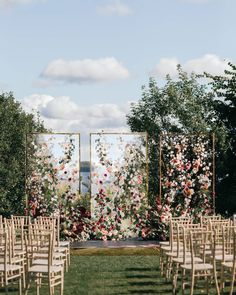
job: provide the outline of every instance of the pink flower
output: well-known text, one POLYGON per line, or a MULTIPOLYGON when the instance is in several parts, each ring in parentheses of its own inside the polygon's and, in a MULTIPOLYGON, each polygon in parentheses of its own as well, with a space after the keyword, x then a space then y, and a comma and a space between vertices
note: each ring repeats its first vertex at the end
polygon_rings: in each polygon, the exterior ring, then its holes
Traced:
POLYGON ((142 184, 143 180, 141 175, 138 175, 138 179, 137 183, 140 184, 142 184))

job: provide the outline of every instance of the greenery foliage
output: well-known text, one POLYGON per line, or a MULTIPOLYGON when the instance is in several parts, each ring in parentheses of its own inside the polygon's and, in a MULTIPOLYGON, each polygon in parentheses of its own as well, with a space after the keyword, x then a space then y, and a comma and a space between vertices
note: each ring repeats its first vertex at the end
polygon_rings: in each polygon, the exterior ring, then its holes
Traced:
POLYGON ((236 66, 230 63, 229 64, 230 70, 226 70, 224 76, 214 76, 207 74, 205 75, 211 79, 211 85, 213 93, 215 97, 215 109, 217 113, 217 124, 225 126, 227 137, 227 146, 222 152, 218 152, 217 163, 217 181, 216 185, 218 196, 216 200, 217 210, 221 213, 229 215, 236 213, 236 202, 235 198, 236 194, 236 66))
MULTIPOLYGON (((217 159, 222 158, 223 154, 228 153, 230 145, 228 141, 230 136, 229 127, 226 121, 221 117, 222 107, 220 108, 219 100, 216 100, 217 93, 217 89, 221 89, 219 82, 225 83, 223 77, 216 78, 214 86, 216 86, 211 88, 207 85, 199 82, 198 76, 193 73, 189 75, 178 65, 178 79, 171 79, 169 75, 166 78, 166 84, 162 87, 158 86, 154 78, 150 78, 148 87, 143 86, 142 91, 142 96, 138 103, 132 105, 130 113, 127 116, 127 121, 132 131, 141 132, 147 131, 149 136, 149 160, 151 164, 149 166, 149 200, 151 209, 150 214, 150 221, 158 229, 156 234, 160 236, 163 231, 162 226, 156 226, 161 223, 159 219, 160 213, 155 210, 160 206, 158 198, 159 190, 159 177, 157 169, 159 165, 158 161, 159 157, 158 153, 159 149, 159 137, 161 133, 167 133, 172 132, 176 133, 189 134, 215 133, 217 148, 217 159)), ((230 95, 235 94, 235 87, 233 91, 232 83, 228 83, 227 88, 231 87, 230 95)), ((217 165, 225 165, 221 161, 217 161, 217 165)), ((226 107, 228 102, 222 103, 226 107)))
POLYGON ((28 114, 23 111, 20 103, 16 101, 12 93, 2 93, 0 96, 0 127, 1 125, 0 134, 0 214, 7 215, 13 213, 23 214, 25 203, 25 143, 26 141, 25 136, 27 132, 41 132, 45 131, 43 124, 39 119, 32 114, 28 114))
POLYGON ((133 104, 130 112, 127 116, 127 121, 132 131, 147 131, 149 136, 150 160, 150 181, 149 186, 151 195, 158 195, 158 174, 157 170, 158 164, 158 157, 157 152, 159 148, 159 137, 161 133, 175 132, 195 134, 202 133, 215 132, 220 141, 220 146, 225 146, 226 131, 223 123, 221 124, 215 119, 217 115, 214 105, 214 97, 213 93, 208 91, 206 86, 199 83, 195 74, 188 75, 178 66, 178 71, 179 75, 178 80, 174 80, 167 76, 167 82, 162 88, 158 87, 157 82, 151 77, 148 87, 143 86, 143 91, 141 99, 137 104, 133 104))

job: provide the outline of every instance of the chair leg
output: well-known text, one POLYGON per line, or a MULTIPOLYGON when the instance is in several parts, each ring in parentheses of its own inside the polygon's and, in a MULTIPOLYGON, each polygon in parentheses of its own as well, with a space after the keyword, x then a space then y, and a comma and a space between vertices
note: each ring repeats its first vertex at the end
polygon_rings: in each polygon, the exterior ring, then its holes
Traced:
POLYGON ((65 260, 66 266, 66 272, 68 272, 68 262, 67 255, 65 260))
POLYGON ((53 295, 53 287, 51 285, 52 279, 50 273, 48 277, 48 282, 49 294, 52 295, 53 295))
POLYGON ((70 248, 68 248, 68 263, 70 267, 71 261, 70 252, 70 248))
POLYGON ((23 285, 23 289, 27 288, 26 287, 26 268, 24 264, 24 261, 23 263, 23 270, 22 275, 23 285))
POLYGON ((22 295, 22 285, 21 278, 20 276, 19 283, 19 295, 22 295))
POLYGON ((191 276, 191 286, 190 295, 193 295, 194 289, 195 279, 195 275, 194 271, 192 271, 191 276))
POLYGON ((30 277, 28 273, 26 281, 25 293, 24 291, 25 295, 29 294, 28 293, 28 291, 30 287, 30 277))
POLYGON ((60 295, 63 295, 64 289, 64 271, 62 271, 61 274, 62 277, 61 282, 60 295))
POLYGON ((166 271, 165 273, 166 281, 169 279, 172 271, 172 257, 167 255, 166 258, 167 256, 166 263, 166 271))
POLYGON ((221 292, 224 288, 224 268, 221 264, 221 270, 220 274, 221 272, 220 279, 220 290, 221 292))
POLYGON ((160 247, 159 261, 160 273, 162 277, 163 275, 163 252, 161 248, 160 247))
POLYGON ((36 282, 36 288, 37 292, 36 290, 37 293, 35 294, 40 295, 40 286, 39 279, 37 279, 36 282))
POLYGON ((172 281, 173 289, 172 293, 175 294, 176 294, 177 284, 178 277, 179 267, 179 263, 173 263, 173 271, 172 278, 173 276, 172 281))
POLYGON ((235 276, 235 269, 233 269, 232 272, 232 277, 230 289, 230 293, 228 294, 232 295, 233 293, 234 286, 235 276))
POLYGON ((218 284, 217 273, 216 268, 216 264, 214 264, 214 269, 213 270, 214 274, 212 275, 214 275, 214 279, 216 288, 217 295, 220 295, 219 285, 218 284))
POLYGON ((186 270, 182 269, 182 295, 186 294, 185 293, 185 271, 186 270))

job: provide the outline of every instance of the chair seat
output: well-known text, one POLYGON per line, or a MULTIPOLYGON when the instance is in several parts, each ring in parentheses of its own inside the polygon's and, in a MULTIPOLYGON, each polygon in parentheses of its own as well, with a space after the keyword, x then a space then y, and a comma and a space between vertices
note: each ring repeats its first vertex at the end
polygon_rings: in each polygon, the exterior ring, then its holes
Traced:
MULTIPOLYGON (((229 261, 233 261, 233 255, 227 254, 229 255, 225 255, 224 257, 224 261, 227 261, 225 262, 229 261)), ((222 261, 223 259, 223 255, 221 254, 219 255, 215 255, 215 260, 218 261, 222 261)))
POLYGON ((166 255, 170 257, 177 257, 177 252, 167 252, 166 255))
MULTIPOLYGON (((212 255, 212 250, 206 250, 205 253, 205 255, 209 255, 207 256, 212 255)), ((219 249, 215 251, 215 254, 218 255, 222 253, 222 250, 219 249)))
MULTIPOLYGON (((46 265, 34 265, 30 267, 28 271, 30 272, 39 273, 48 273, 48 266, 46 265)), ((63 271, 63 267, 59 266, 51 266, 51 273, 55 273, 63 271)))
MULTIPOLYGON (((173 258, 173 261, 177 263, 183 264, 184 260, 183 262, 183 257, 179 257, 177 258, 173 258)), ((199 263, 203 262, 201 261, 203 260, 199 257, 194 257, 194 262, 199 263)), ((191 263, 192 259, 191 260, 191 256, 187 256, 189 257, 185 257, 185 262, 188 263, 186 264, 191 263)))
POLYGON ((65 247, 56 247, 54 248, 55 252, 64 253, 65 253, 69 250, 65 247))
MULTIPOLYGON (((211 269, 213 269, 213 265, 206 263, 198 263, 194 265, 194 269, 197 271, 213 270, 211 269)), ((179 266, 182 268, 188 270, 192 270, 192 264, 184 264, 179 266)))
POLYGON ((233 266, 233 261, 228 261, 230 262, 222 262, 222 266, 229 268, 232 268, 233 266))
POLYGON ((167 245, 162 245, 160 246, 161 250, 167 251, 171 251, 171 246, 167 245))
MULTIPOLYGON (((164 246, 162 247, 161 245, 161 249, 167 252, 174 251, 176 252, 178 248, 177 249, 177 245, 173 245, 172 247, 170 246, 164 246)), ((179 247, 179 250, 182 250, 183 248, 183 247, 181 244, 179 247)))
MULTIPOLYGON (((20 270, 23 268, 19 265, 17 265, 7 264, 6 266, 6 270, 9 271, 15 271, 20 270)), ((5 269, 3 264, 0 264, 0 271, 4 271, 5 269)))
MULTIPOLYGON (((34 265, 48 265, 48 260, 46 259, 35 259, 37 260, 33 260, 32 263, 34 265)), ((53 262, 52 262, 54 266, 62 266, 64 265, 64 261, 62 260, 53 260, 53 262)))
MULTIPOLYGON (((48 256, 48 254, 46 253, 39 253, 35 252, 37 253, 33 253, 33 258, 47 258, 48 256)), ((53 257, 57 259, 58 257, 58 259, 63 258, 64 254, 63 256, 63 253, 55 252, 53 253, 53 257)))
POLYGON ((170 246, 170 242, 168 241, 162 241, 158 243, 160 244, 158 245, 163 246, 170 246))
POLYGON ((59 241, 59 246, 65 247, 70 246, 70 242, 68 241, 59 241))

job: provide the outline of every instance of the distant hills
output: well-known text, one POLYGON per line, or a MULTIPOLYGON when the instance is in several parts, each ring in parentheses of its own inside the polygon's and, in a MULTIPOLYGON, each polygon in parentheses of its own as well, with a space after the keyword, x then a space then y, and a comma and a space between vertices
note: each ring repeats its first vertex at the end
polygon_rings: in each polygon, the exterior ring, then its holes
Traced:
POLYGON ((90 161, 81 161, 80 164, 80 171, 83 172, 90 172, 90 161))

